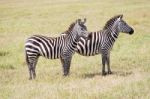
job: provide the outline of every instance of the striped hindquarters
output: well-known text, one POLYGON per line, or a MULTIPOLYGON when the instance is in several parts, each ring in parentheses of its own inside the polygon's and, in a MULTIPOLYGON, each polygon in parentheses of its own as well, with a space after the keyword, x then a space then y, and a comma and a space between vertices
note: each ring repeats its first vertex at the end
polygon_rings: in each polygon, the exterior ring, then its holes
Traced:
POLYGON ((56 38, 50 38, 43 36, 37 35, 35 35, 27 39, 25 46, 26 53, 28 57, 32 57, 43 56, 47 58, 54 59, 58 58, 60 57, 62 42, 63 44, 64 39, 63 38, 65 37, 61 36, 56 38))

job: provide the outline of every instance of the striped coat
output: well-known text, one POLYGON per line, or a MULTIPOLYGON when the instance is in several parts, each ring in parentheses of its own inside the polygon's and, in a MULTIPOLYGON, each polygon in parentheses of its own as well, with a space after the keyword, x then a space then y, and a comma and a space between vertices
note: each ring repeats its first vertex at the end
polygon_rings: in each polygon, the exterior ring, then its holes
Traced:
POLYGON ((118 37, 119 33, 121 32, 129 34, 133 34, 134 30, 122 19, 123 17, 123 15, 118 15, 113 17, 109 20, 108 20, 103 29, 104 30, 102 30, 95 32, 91 32, 89 35, 89 40, 87 40, 83 38, 80 39, 77 46, 76 52, 81 55, 86 56, 93 56, 101 53, 102 59, 102 75, 106 75, 107 73, 110 74, 112 73, 110 67, 110 52, 115 42, 118 37), (106 74, 105 69, 105 64, 107 64, 107 67, 108 71, 106 74))
POLYGON ((77 42, 79 41, 80 37, 86 37, 88 36, 87 31, 87 29, 85 25, 83 24, 86 22, 81 22, 80 18, 79 20, 78 20, 74 23, 72 23, 67 31, 65 33, 67 34, 64 36, 61 35, 61 36, 53 38, 54 37, 48 37, 40 35, 34 35, 27 39, 26 43, 25 43, 26 61, 28 65, 29 69, 29 73, 30 75, 29 79, 32 79, 36 77, 35 69, 39 56, 42 56, 49 59, 56 59, 60 58, 63 66, 63 70, 65 76, 69 74, 71 60, 77 46, 77 42))

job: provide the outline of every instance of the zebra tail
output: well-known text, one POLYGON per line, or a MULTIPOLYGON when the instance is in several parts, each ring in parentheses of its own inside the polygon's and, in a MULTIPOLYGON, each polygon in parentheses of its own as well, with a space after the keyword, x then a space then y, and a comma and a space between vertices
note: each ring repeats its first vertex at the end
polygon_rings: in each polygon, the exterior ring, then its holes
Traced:
POLYGON ((25 56, 27 65, 29 65, 28 54, 27 56, 27 51, 25 49, 25 56))

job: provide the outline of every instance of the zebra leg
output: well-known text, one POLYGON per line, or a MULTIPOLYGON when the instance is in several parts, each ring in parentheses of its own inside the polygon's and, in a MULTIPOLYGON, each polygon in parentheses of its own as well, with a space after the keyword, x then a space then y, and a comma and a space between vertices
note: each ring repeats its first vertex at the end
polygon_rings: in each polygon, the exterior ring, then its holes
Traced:
POLYGON ((112 74, 110 67, 110 55, 107 56, 107 61, 106 62, 107 64, 108 74, 112 74))
POLYGON ((35 57, 37 58, 33 57, 35 58, 30 58, 29 56, 28 60, 28 64, 29 72, 29 80, 35 79, 36 75, 35 68, 36 68, 37 60, 39 58, 35 57))
POLYGON ((30 63, 28 64, 29 72, 29 80, 32 80, 32 70, 33 66, 32 63, 30 63))
POLYGON ((28 66, 29 72, 29 80, 33 79, 32 78, 32 68, 31 70, 32 65, 29 61, 29 56, 28 58, 27 52, 25 52, 26 54, 26 62, 28 66))
POLYGON ((71 58, 66 59, 62 59, 61 57, 61 61, 63 66, 63 70, 64 76, 70 75, 69 74, 71 61, 71 58))
POLYGON ((106 59, 106 55, 102 55, 102 75, 106 75, 105 68, 106 59))
POLYGON ((38 56, 34 61, 33 67, 32 72, 33 70, 33 79, 37 78, 36 77, 36 72, 35 71, 38 59, 38 56))

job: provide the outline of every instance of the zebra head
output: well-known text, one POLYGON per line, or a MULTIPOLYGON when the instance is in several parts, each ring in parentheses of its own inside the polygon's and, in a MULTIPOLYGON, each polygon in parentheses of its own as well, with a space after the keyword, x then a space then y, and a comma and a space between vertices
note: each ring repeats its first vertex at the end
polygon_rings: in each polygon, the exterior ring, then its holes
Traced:
POLYGON ((86 19, 83 20, 85 21, 81 21, 81 19, 77 19, 79 20, 76 20, 74 27, 72 31, 73 31, 78 34, 77 35, 77 36, 85 38, 89 38, 88 37, 87 27, 84 25, 86 21, 86 19))
POLYGON ((116 23, 118 26, 118 31, 121 32, 130 34, 130 35, 134 33, 134 32, 133 28, 126 23, 122 18, 123 18, 123 15, 120 15, 117 20, 116 23))

